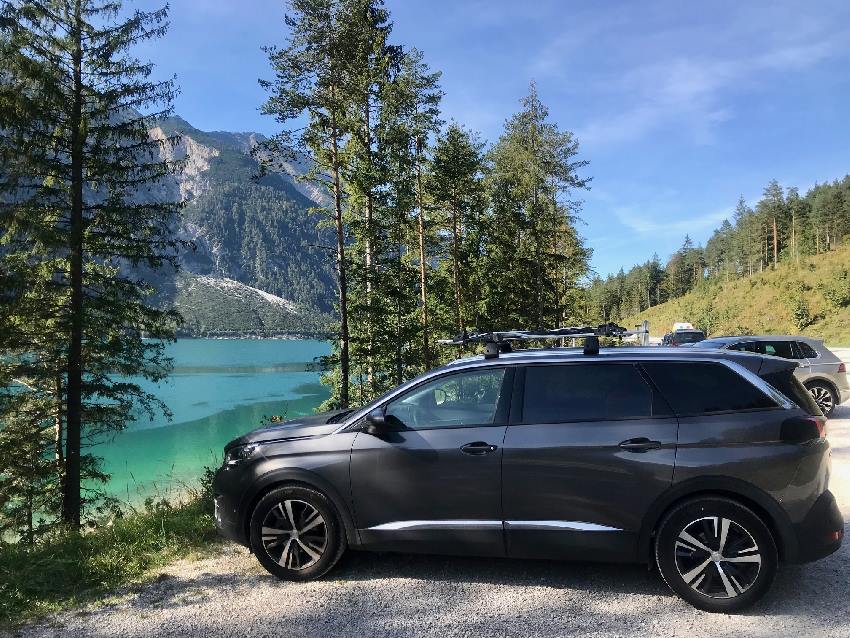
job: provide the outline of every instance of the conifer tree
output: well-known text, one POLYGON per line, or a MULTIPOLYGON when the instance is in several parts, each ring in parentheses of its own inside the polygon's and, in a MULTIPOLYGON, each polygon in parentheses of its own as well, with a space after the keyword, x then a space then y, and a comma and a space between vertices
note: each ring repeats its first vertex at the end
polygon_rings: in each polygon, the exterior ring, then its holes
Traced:
POLYGON ((349 252, 349 231, 345 217, 348 193, 344 173, 348 161, 344 152, 350 133, 350 116, 355 107, 353 100, 358 88, 358 70, 352 45, 360 43, 345 29, 351 17, 347 12, 351 5, 341 0, 290 0, 286 22, 289 32, 287 46, 266 48, 275 76, 273 80, 261 80, 260 84, 270 93, 261 111, 272 116, 286 128, 260 145, 255 152, 266 170, 276 170, 293 158, 306 157, 311 170, 303 177, 331 194, 332 205, 318 210, 332 226, 336 242, 334 250, 337 275, 339 326, 334 355, 329 362, 335 366, 326 378, 335 385, 330 406, 348 407, 350 399, 349 271, 351 263, 349 252))
POLYGON ((95 459, 82 451, 105 432, 120 429, 139 412, 164 409, 160 402, 126 377, 137 376, 156 381, 168 373, 169 361, 164 355, 163 340, 173 339, 178 316, 150 305, 151 285, 131 273, 130 267, 160 268, 175 265, 179 243, 172 231, 178 204, 161 196, 160 181, 177 169, 168 152, 176 139, 152 139, 148 131, 153 120, 169 115, 176 90, 173 80, 151 81, 152 65, 134 58, 130 49, 139 43, 161 36, 167 28, 167 9, 125 13, 120 2, 97 3, 90 0, 22 0, 3 4, 0 80, 0 203, 3 269, 12 281, 10 312, 4 317, 2 352, 5 365, 20 369, 3 371, 3 381, 18 380, 5 394, 22 393, 34 405, 42 400, 48 383, 54 383, 53 400, 60 408, 45 409, 42 419, 56 418, 62 428, 56 454, 63 462, 61 519, 74 528, 97 493, 84 479, 104 479, 95 459), (35 314, 24 314, 32 307, 41 307, 35 314))
POLYGON ((588 162, 577 159, 578 143, 571 132, 563 132, 548 119, 548 111, 539 98, 534 83, 522 103, 523 108, 507 122, 505 132, 491 151, 490 197, 492 209, 488 222, 487 255, 484 265, 485 315, 493 325, 520 325, 538 329, 558 324, 564 314, 571 314, 573 309, 561 308, 558 300, 562 289, 573 283, 577 273, 585 274, 588 255, 581 245, 573 225, 579 204, 570 198, 572 192, 588 187, 588 180, 578 173, 588 162), (566 274, 567 280, 559 287, 559 280, 566 274))
POLYGON ((476 276, 479 263, 480 225, 486 211, 486 194, 484 186, 485 165, 483 153, 483 144, 470 132, 453 122, 437 140, 434 148, 429 186, 436 210, 440 215, 440 227, 446 231, 444 235, 449 238, 447 247, 440 253, 442 270, 446 270, 451 283, 452 297, 451 324, 443 326, 460 334, 470 326, 477 323, 477 292, 481 286, 476 276))

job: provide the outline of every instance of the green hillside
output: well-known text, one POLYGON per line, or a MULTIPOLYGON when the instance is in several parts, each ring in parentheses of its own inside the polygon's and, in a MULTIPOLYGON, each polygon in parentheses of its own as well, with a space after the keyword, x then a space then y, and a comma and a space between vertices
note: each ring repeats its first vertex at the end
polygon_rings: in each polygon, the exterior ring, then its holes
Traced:
POLYGON ((623 323, 629 327, 648 319, 652 336, 660 337, 670 329, 675 321, 689 321, 710 335, 733 334, 804 334, 824 339, 829 345, 850 346, 850 245, 821 255, 800 258, 799 264, 788 262, 749 277, 728 281, 707 280, 685 295, 628 317, 623 323))

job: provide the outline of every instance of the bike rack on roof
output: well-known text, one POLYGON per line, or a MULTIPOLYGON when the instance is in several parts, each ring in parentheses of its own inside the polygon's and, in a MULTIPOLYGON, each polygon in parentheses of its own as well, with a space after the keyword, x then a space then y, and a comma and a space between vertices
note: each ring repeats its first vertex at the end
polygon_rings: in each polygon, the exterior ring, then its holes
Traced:
POLYGON ((470 334, 466 332, 454 338, 438 340, 439 345, 458 345, 465 346, 471 343, 481 343, 485 345, 485 359, 497 358, 499 354, 513 351, 511 342, 571 338, 584 338, 584 355, 597 355, 599 351, 599 337, 611 337, 621 339, 626 336, 639 335, 648 335, 648 325, 645 321, 641 330, 629 330, 614 323, 608 323, 597 326, 569 327, 538 331, 512 330, 508 331, 495 331, 470 334))

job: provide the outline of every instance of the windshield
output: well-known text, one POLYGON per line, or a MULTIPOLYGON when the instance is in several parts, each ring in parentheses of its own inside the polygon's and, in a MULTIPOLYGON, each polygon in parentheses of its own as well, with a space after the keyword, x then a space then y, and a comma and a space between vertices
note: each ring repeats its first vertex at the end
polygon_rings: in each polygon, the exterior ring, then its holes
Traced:
POLYGON ((687 332, 675 332, 672 338, 673 343, 679 344, 690 343, 695 343, 703 341, 705 339, 705 335, 700 331, 691 331, 687 332))

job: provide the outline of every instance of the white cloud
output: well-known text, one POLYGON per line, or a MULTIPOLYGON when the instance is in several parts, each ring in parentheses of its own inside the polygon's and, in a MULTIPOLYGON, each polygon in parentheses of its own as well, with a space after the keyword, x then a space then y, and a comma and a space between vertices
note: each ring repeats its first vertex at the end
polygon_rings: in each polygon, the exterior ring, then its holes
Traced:
POLYGON ((743 10, 718 24, 668 24, 655 17, 642 22, 633 15, 606 25, 590 21, 556 36, 541 47, 529 68, 534 74, 561 79, 574 95, 597 108, 587 122, 577 130, 577 136, 584 145, 613 144, 638 140, 653 132, 667 130, 681 131, 696 144, 711 144, 717 125, 735 117, 734 94, 757 89, 764 75, 803 71, 850 49, 850 34, 844 20, 837 20, 826 11, 816 17, 797 18, 793 12, 749 12, 743 10), (600 59, 606 61, 586 75, 581 60, 600 59))
POLYGON ((676 218, 669 220, 662 220, 654 219, 642 211, 638 211, 630 207, 618 207, 614 209, 614 213, 620 223, 631 230, 642 235, 669 235, 682 236, 686 234, 695 234, 714 229, 732 214, 732 208, 725 208, 695 216, 676 218))

